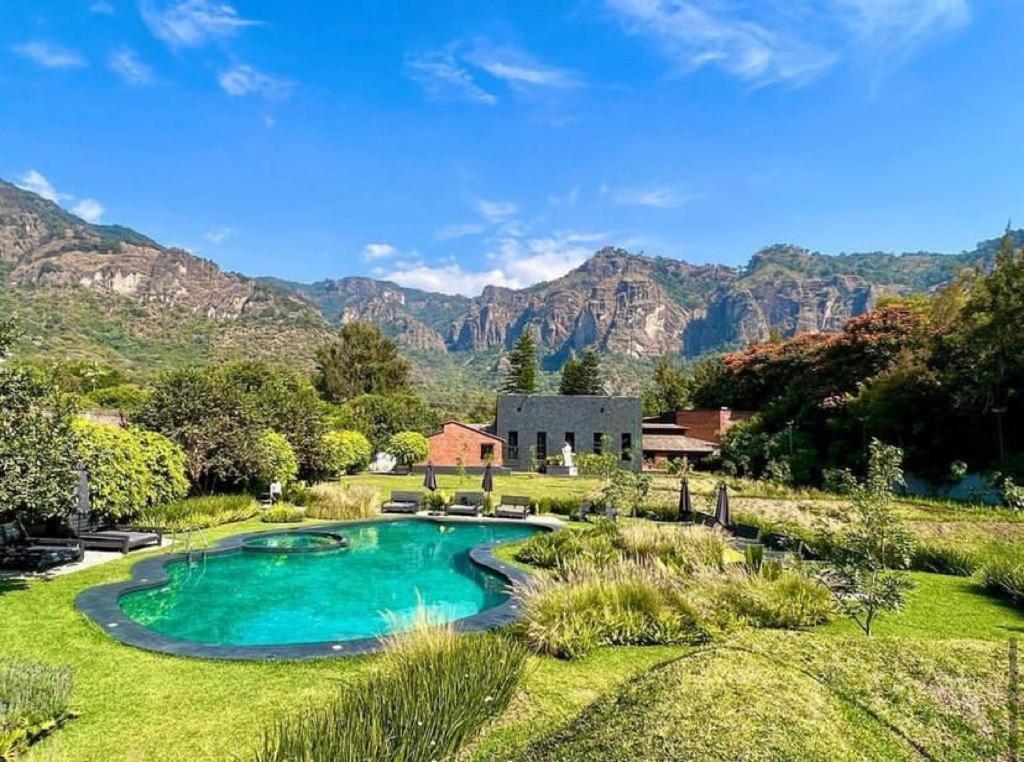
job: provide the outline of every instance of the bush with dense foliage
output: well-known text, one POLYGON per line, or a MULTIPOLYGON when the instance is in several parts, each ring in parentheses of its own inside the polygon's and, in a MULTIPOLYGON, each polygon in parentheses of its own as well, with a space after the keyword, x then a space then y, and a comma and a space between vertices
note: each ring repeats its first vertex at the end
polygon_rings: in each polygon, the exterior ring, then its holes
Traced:
POLYGON ((72 716, 70 701, 72 689, 72 675, 70 669, 63 667, 53 667, 12 658, 0 658, 0 760, 12 759, 27 748, 34 741, 57 728, 72 716))
POLYGON ((296 477, 298 466, 294 452, 284 436, 275 431, 267 430, 260 434, 256 442, 252 467, 255 478, 265 483, 276 481, 283 483, 288 483, 296 477))
MULTIPOLYGON (((3 496, 3 506, 0 511, 7 519, 19 515, 32 524, 73 510, 77 476, 72 425, 74 411, 72 401, 60 392, 52 378, 41 372, 0 364, 0 492, 3 496)), ((17 334, 14 324, 0 321, 0 362, 6 356, 10 344, 17 334)))
POLYGON ((254 758, 259 762, 335 762, 341 760, 397 760, 420 761, 452 759, 474 738, 488 720, 503 713, 516 692, 526 668, 526 651, 514 642, 496 635, 457 635, 451 627, 429 627, 421 625, 410 632, 390 637, 388 648, 368 677, 340 688, 328 702, 282 718, 265 731, 254 758))
POLYGON ((173 443, 156 433, 122 428, 80 419, 75 421, 76 453, 89 475, 91 509, 97 514, 116 519, 128 518, 161 503, 180 499, 187 493, 188 483, 184 473, 184 453, 173 443))
POLYGON ((377 489, 367 485, 326 483, 321 483, 313 486, 308 490, 306 516, 310 518, 329 520, 354 520, 372 517, 380 512, 381 502, 380 494, 377 489))
POLYGON ((394 434, 388 441, 386 451, 395 457, 399 465, 409 466, 427 458, 429 447, 426 438, 418 432, 412 431, 405 431, 394 434))
POLYGON ((301 509, 288 503, 279 503, 266 509, 260 515, 260 520, 264 523, 297 523, 303 521, 306 513, 301 509))
POLYGON ((203 529, 246 520, 255 517, 260 512, 260 505, 248 494, 218 495, 194 497, 153 506, 146 509, 136 516, 134 522, 140 526, 171 532, 179 532, 197 529, 203 529))
POLYGON ((326 474, 332 475, 353 474, 363 469, 371 463, 372 453, 372 447, 365 435, 358 431, 343 430, 339 431, 331 431, 323 435, 321 439, 322 467, 326 474))
POLYGON ((998 549, 991 549, 981 563, 979 573, 982 583, 986 589, 1009 598, 1019 605, 1024 605, 1024 552, 1017 548, 1006 547, 998 549))
POLYGON ((419 396, 409 393, 388 395, 364 394, 346 401, 331 422, 335 428, 359 431, 367 437, 374 451, 386 450, 388 441, 392 435, 404 431, 414 431, 423 434, 431 433, 440 427, 441 421, 439 414, 425 404, 419 396))

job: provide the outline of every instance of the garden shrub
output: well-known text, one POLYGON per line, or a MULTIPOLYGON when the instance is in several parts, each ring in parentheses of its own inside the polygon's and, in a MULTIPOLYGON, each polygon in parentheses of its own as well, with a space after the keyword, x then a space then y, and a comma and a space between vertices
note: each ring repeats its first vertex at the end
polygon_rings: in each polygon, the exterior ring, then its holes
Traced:
POLYGON ((136 430, 135 434, 141 448, 143 460, 150 477, 150 488, 145 507, 149 507, 180 500, 189 492, 189 482, 186 475, 186 455, 174 442, 155 432, 136 430))
POLYGON ((322 483, 311 487, 308 492, 306 517, 329 520, 351 520, 367 518, 379 513, 381 502, 380 494, 377 489, 366 485, 322 483))
POLYGON ((549 513, 564 516, 570 516, 578 513, 582 501, 578 498, 564 497, 545 497, 535 498, 535 503, 536 509, 539 514, 549 513))
POLYGON ((327 432, 321 439, 321 457, 324 471, 328 474, 335 475, 355 473, 367 467, 372 459, 372 449, 369 440, 361 432, 349 430, 327 432))
POLYGON ((72 689, 72 675, 70 669, 65 667, 53 667, 18 659, 0 658, 0 760, 12 759, 40 737, 59 727, 73 715, 70 709, 70 697, 72 689))
POLYGON ((185 476, 185 456, 179 447, 160 434, 129 428, 125 429, 80 419, 75 421, 76 452, 89 474, 92 511, 116 519, 128 518, 161 503, 182 498, 187 492, 188 482, 185 476))
POLYGON ((263 511, 260 515, 260 520, 264 523, 296 523, 301 522, 306 514, 303 510, 293 505, 286 503, 279 503, 263 511))
POLYGON ((619 564, 595 569, 580 565, 558 579, 538 578, 517 587, 517 594, 523 604, 525 637, 532 648, 539 653, 567 659, 580 658, 599 646, 697 643, 707 641, 718 625, 699 599, 690 596, 673 575, 652 565, 619 564))
POLYGON ((404 760, 411 762, 453 759, 489 719, 502 713, 514 696, 524 673, 527 656, 525 649, 509 639, 494 635, 457 635, 451 627, 431 627, 421 624, 412 631, 391 637, 389 647, 371 673, 338 691, 327 703, 278 720, 264 733, 253 758, 258 762, 323 762, 375 760, 404 760))
POLYGON ((257 438, 255 448, 253 470, 255 477, 259 480, 267 482, 278 481, 286 484, 297 476, 298 464, 293 449, 284 436, 276 431, 266 430, 257 438))
POLYGON ((260 505, 248 494, 201 496, 150 507, 139 514, 134 521, 141 526, 172 532, 180 532, 195 529, 203 529, 253 518, 260 512, 260 505))
POLYGON ((386 451, 395 457, 399 465, 408 466, 427 458, 429 448, 426 438, 418 432, 412 431, 404 431, 394 434, 388 441, 386 451))
POLYGON ((718 599, 740 618, 757 627, 791 629, 808 627, 828 622, 835 614, 835 603, 832 594, 821 582, 792 571, 765 574, 734 570, 719 582, 714 583, 718 599))

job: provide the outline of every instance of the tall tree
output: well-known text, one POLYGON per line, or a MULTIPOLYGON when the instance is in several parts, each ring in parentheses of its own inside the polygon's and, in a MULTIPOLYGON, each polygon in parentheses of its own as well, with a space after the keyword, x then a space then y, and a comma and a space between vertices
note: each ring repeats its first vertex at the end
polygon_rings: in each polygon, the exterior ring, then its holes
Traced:
POLYGON ((410 365, 399 353, 395 343, 381 334, 378 328, 367 323, 353 322, 342 325, 337 340, 319 348, 315 353, 316 369, 313 382, 323 398, 331 402, 339 403, 362 394, 388 395, 407 390, 410 385, 410 365))
POLYGON ((501 392, 505 394, 532 394, 538 392, 538 364, 535 344, 528 328, 527 329, 521 333, 514 346, 507 356, 509 366, 505 374, 501 388, 501 392))
POLYGON ((598 395, 603 393, 600 371, 599 359, 595 352, 588 350, 581 358, 568 360, 563 367, 559 393, 565 395, 598 395))
POLYGON ((674 361, 668 356, 663 356, 657 361, 652 377, 651 385, 644 394, 644 408, 650 414, 654 414, 679 411, 686 408, 691 403, 691 380, 684 367, 674 361))

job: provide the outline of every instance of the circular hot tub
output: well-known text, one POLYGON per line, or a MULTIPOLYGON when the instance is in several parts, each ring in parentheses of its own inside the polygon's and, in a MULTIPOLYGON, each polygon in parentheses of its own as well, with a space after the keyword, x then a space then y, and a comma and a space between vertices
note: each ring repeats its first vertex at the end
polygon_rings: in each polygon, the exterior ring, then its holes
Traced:
POLYGON ((243 542, 243 549, 251 552, 274 553, 299 553, 331 551, 347 547, 347 538, 342 535, 328 532, 296 531, 292 532, 281 532, 264 534, 247 538, 243 542))

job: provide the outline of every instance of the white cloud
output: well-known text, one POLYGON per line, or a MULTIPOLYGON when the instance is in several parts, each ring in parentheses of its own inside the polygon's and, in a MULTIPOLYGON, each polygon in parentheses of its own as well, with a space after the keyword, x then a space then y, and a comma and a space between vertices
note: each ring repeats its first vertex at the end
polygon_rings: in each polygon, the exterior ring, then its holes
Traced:
POLYGON ((80 53, 48 42, 36 40, 14 46, 13 51, 17 54, 31 60, 40 66, 52 69, 79 68, 86 66, 86 61, 80 53))
POLYGON ((115 12, 113 5, 105 0, 99 0, 88 7, 90 12, 103 15, 113 15, 115 12))
POLYGON ((233 236, 236 231, 230 227, 217 227, 208 231, 203 235, 204 239, 216 245, 222 244, 232 236, 233 236))
POLYGON ((240 64, 219 73, 218 81, 222 89, 232 97, 241 97, 252 94, 271 99, 286 97, 293 88, 293 83, 288 80, 272 76, 259 71, 248 65, 240 64))
POLYGON ((481 199, 475 203, 475 208, 478 213, 489 222, 496 223, 507 219, 517 214, 519 209, 518 205, 513 202, 505 201, 492 201, 481 199))
POLYGON ((683 195, 675 189, 669 186, 656 187, 644 189, 640 188, 624 189, 616 191, 612 194, 612 199, 616 204, 647 206, 657 208, 673 208, 682 206, 692 200, 691 196, 683 195))
POLYGON ((553 205, 559 205, 563 204, 572 205, 576 203, 578 199, 580 191, 580 187, 576 186, 563 195, 552 194, 548 198, 549 203, 553 205))
POLYGON ((466 62, 490 76, 516 88, 567 88, 579 86, 582 82, 575 73, 539 62, 526 52, 517 47, 508 45, 496 46, 485 39, 480 39, 475 42, 473 50, 463 57, 466 62))
POLYGON ((620 18, 628 32, 648 37, 681 74, 703 67, 714 67, 756 85, 780 82, 798 86, 813 80, 846 56, 878 59, 884 53, 898 58, 927 35, 966 24, 969 18, 968 0, 822 0, 816 1, 774 0, 722 2, 718 0, 604 0, 609 9, 620 18))
POLYGON ((103 206, 97 200, 85 198, 79 201, 72 207, 71 211, 78 216, 90 223, 99 223, 105 210, 103 206))
MULTIPOLYGON (((75 195, 59 192, 48 179, 36 170, 30 169, 19 177, 15 183, 18 187, 36 194, 56 204, 69 203, 75 200, 75 195)), ((71 212, 90 223, 98 223, 105 210, 101 203, 94 199, 88 198, 81 198, 70 208, 71 212)))
POLYGON ((33 169, 23 174, 16 183, 19 188, 35 193, 40 196, 55 203, 59 203, 60 198, 54 186, 40 173, 33 169))
POLYGON ((433 265, 417 262, 405 267, 396 267, 382 276, 403 286, 454 294, 477 295, 488 285, 519 288, 560 277, 583 263, 590 255, 597 242, 605 239, 605 234, 564 231, 547 236, 531 238, 505 234, 492 241, 494 248, 483 256, 492 266, 479 270, 471 270, 456 262, 446 261, 433 265))
POLYGON ((921 38, 939 31, 954 29, 967 24, 970 19, 970 9, 967 0, 832 0, 838 12, 843 15, 845 23, 859 41, 875 49, 904 50, 912 49, 921 38))
POLYGON ((126 48, 122 48, 112 52, 108 60, 109 67, 126 83, 133 86, 145 86, 153 83, 154 78, 152 69, 140 59, 136 51, 126 48))
POLYGON ((398 249, 389 243, 372 242, 366 244, 363 248, 362 253, 363 259, 367 261, 376 261, 391 258, 398 254, 398 249))
POLYGON ((440 241, 444 241, 456 239, 471 235, 475 235, 483 232, 487 227, 478 223, 462 223, 447 225, 436 232, 435 237, 440 241))
POLYGON ((212 0, 183 0, 171 3, 142 0, 141 11, 143 19, 153 34, 174 48, 197 47, 213 40, 231 37, 243 28, 260 24, 260 21, 244 18, 229 3, 212 0))
POLYGON ((449 48, 406 59, 406 68, 410 77, 419 84, 428 98, 445 101, 454 100, 489 105, 498 103, 498 98, 478 84, 471 73, 457 61, 453 49, 449 48))

